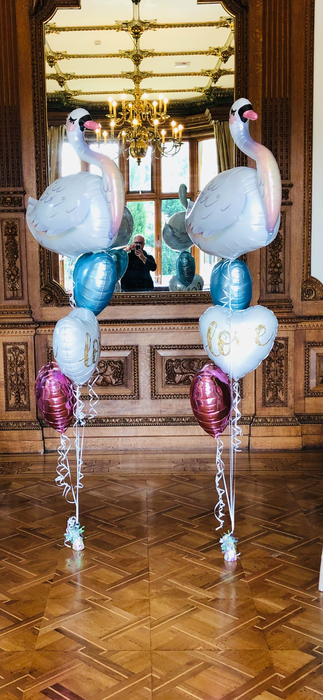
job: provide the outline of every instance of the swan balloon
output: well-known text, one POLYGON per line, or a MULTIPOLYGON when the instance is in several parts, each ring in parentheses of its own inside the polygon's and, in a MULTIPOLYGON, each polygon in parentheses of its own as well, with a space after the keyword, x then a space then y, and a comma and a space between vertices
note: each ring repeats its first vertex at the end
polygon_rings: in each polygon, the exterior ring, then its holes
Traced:
POLYGON ((86 128, 93 130, 100 129, 100 125, 92 121, 87 109, 77 108, 71 112, 67 118, 66 125, 67 138, 82 161, 99 166, 103 176, 82 172, 57 179, 46 189, 39 200, 29 197, 26 217, 28 226, 32 234, 43 247, 66 256, 75 257, 83 253, 99 251, 110 247, 116 240, 124 212, 124 183, 119 169, 109 157, 99 151, 92 151, 84 140, 84 132, 86 128))
POLYGON ((243 153, 256 161, 256 169, 247 167, 238 167, 222 172, 209 182, 186 215, 186 228, 191 239, 200 249, 206 253, 233 260, 244 253, 256 250, 271 243, 275 238, 278 232, 280 221, 281 189, 281 179, 277 163, 272 153, 264 146, 253 140, 249 133, 249 120, 256 120, 258 116, 247 99, 241 98, 234 103, 230 111, 229 124, 231 135, 235 143, 243 153))

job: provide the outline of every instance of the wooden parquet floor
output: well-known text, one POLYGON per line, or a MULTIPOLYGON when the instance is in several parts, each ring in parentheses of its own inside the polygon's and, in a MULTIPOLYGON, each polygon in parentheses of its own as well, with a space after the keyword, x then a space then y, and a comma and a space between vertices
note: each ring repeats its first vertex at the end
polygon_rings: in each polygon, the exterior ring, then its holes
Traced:
POLYGON ((240 454, 237 467, 236 529, 241 555, 236 564, 226 564, 220 550, 213 511, 216 500, 214 485, 214 455, 132 455, 128 453, 110 456, 89 455, 85 459, 84 488, 81 495, 81 522, 85 525, 86 549, 79 554, 63 546, 63 535, 71 509, 54 483, 56 456, 0 457, 0 696, 6 700, 183 700, 323 700, 323 596, 317 589, 323 538, 323 502, 322 453, 240 454))

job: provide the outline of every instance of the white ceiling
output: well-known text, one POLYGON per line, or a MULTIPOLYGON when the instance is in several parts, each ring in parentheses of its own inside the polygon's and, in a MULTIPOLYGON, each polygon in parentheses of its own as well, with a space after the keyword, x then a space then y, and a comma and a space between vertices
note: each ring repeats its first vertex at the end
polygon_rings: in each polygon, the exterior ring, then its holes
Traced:
MULTIPOLYGON (((76 74, 67 78, 65 86, 60 86, 56 80, 47 79, 47 93, 81 91, 81 95, 75 98, 83 102, 106 102, 109 95, 120 101, 120 94, 133 88, 132 81, 121 76, 121 71, 133 71, 133 63, 130 59, 99 57, 103 54, 117 53, 121 50, 133 50, 133 43, 130 35, 123 31, 98 29, 94 31, 64 31, 46 34, 48 46, 51 52, 66 52, 70 54, 90 54, 95 57, 60 59, 53 68, 46 64, 46 74, 76 74), (77 79, 81 75, 94 77, 77 79), (109 78, 116 73, 119 78, 109 78)), ((143 59, 140 66, 141 71, 152 71, 154 75, 148 77, 141 82, 141 89, 151 91, 148 98, 153 99, 162 91, 170 100, 194 98, 199 99, 202 93, 196 89, 210 86, 210 77, 199 74, 203 70, 211 70, 216 67, 231 70, 232 74, 222 76, 215 85, 220 88, 234 88, 234 55, 224 64, 216 56, 198 55, 178 55, 143 59), (158 77, 160 73, 179 73, 179 75, 158 77), (177 62, 183 62, 188 65, 176 66, 177 62), (188 73, 199 73, 192 76, 188 73)), ((140 39, 140 48, 157 52, 204 51, 212 47, 224 47, 230 36, 230 28, 205 27, 147 30, 140 39)), ((159 23, 213 22, 229 15, 219 1, 198 6, 195 0, 140 0, 140 17, 144 20, 155 20, 159 23)), ((58 10, 49 23, 58 27, 86 27, 112 25, 117 21, 132 20, 132 0, 82 0, 82 8, 78 10, 58 10)))

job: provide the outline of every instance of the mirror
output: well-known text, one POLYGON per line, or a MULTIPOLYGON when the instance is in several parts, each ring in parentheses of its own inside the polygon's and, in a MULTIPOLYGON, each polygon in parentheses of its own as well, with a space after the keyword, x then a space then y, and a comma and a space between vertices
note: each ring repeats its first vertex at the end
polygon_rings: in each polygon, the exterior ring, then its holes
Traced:
MULTIPOLYGON (((204 178, 208 181, 216 172, 216 157, 210 157, 210 145, 214 137, 214 122, 226 120, 233 97, 233 83, 243 93, 247 80, 246 40, 248 33, 247 0, 226 0, 222 3, 199 0, 158 3, 154 0, 142 0, 140 6, 141 38, 139 67, 146 77, 140 82, 151 101, 155 96, 159 102, 159 91, 168 96, 167 115, 183 125, 179 160, 188 148, 188 198, 195 200, 204 178), (234 50, 233 27, 237 45, 234 50)), ((125 0, 104 4, 99 0, 64 0, 64 9, 53 10, 61 0, 53 0, 49 7, 37 2, 31 19, 35 48, 34 57, 34 96, 36 107, 35 133, 40 155, 37 171, 38 197, 48 185, 47 164, 41 159, 47 150, 47 132, 53 127, 61 127, 72 108, 85 105, 92 117, 102 125, 102 134, 110 125, 108 96, 121 104, 123 91, 131 98, 134 94, 133 41, 129 35, 133 5, 140 4, 125 0), (44 101, 46 92, 48 123, 44 122, 44 101), (42 53, 44 65, 38 60, 42 53)), ((144 191, 143 182, 130 184, 135 163, 125 154, 119 154, 119 166, 126 183, 126 201, 135 209, 144 212, 144 225, 157 263, 156 286, 149 302, 142 299, 142 303, 182 303, 183 299, 198 304, 201 292, 159 294, 159 290, 165 289, 177 254, 167 249, 162 238, 163 223, 170 214, 181 207, 177 192, 166 172, 175 172, 175 157, 151 157, 151 188, 144 191)), ((65 269, 65 261, 41 248, 42 304, 47 305, 67 304, 68 296, 59 283, 65 269)), ((211 269, 214 263, 192 247, 197 272, 204 265, 211 269)), ((136 298, 117 300, 124 295, 115 294, 111 303, 137 303, 136 298)), ((92 148, 110 147, 109 137, 98 146, 92 134, 92 148)), ((68 167, 72 167, 72 158, 68 158, 68 167)), ((210 294, 202 292, 207 301, 210 294)))

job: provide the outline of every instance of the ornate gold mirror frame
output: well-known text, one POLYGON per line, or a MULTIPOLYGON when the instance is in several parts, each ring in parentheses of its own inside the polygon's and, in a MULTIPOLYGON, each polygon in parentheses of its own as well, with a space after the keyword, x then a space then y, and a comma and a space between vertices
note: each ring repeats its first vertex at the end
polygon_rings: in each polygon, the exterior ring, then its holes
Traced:
POLYGON ((308 0, 306 7, 305 48, 305 79, 304 102, 304 128, 305 148, 304 171, 304 245, 303 268, 302 295, 302 301, 315 301, 323 299, 323 285, 321 281, 311 275, 312 226, 312 163, 313 141, 313 111, 314 87, 313 83, 314 73, 314 30, 315 0, 308 0))
MULTIPOLYGON (((34 121, 35 140, 37 157, 36 164, 37 199, 41 196, 48 184, 47 129, 47 113, 44 46, 44 24, 50 20, 57 9, 65 8, 76 9, 81 8, 81 0, 34 0, 30 15, 31 27, 33 83, 34 121)), ((235 16, 235 95, 247 95, 248 87, 247 49, 248 45, 248 0, 223 0, 222 4, 229 13, 235 16)), ((114 294, 109 305, 157 304, 208 303, 211 299, 209 292, 180 292, 176 293, 155 291, 148 293, 114 294)), ((46 250, 40 246, 39 250, 40 270, 40 293, 42 306, 63 306, 69 304, 69 296, 63 288, 55 279, 55 269, 57 265, 57 255, 46 250)), ((239 153, 237 164, 242 164, 243 155, 239 153)), ((198 5, 215 0, 197 0, 198 5)))

